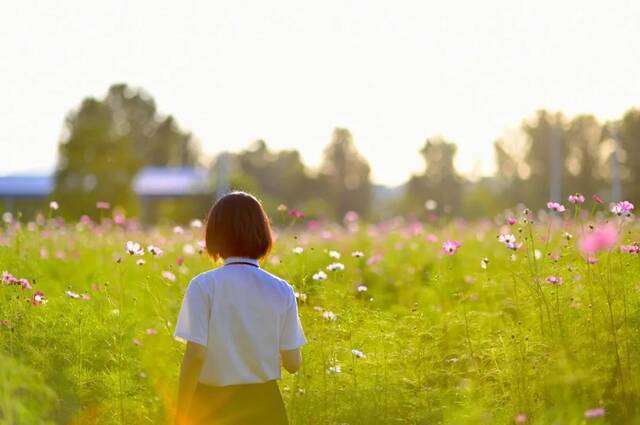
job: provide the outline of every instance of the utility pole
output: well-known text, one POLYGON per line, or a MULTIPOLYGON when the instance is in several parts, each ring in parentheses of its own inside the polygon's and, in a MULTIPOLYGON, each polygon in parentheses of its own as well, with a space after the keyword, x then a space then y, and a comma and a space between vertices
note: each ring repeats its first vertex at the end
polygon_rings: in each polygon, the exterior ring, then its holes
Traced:
POLYGON ((219 155, 217 164, 216 169, 216 199, 219 199, 223 196, 228 193, 229 189, 229 153, 224 152, 219 155))
POLYGON ((617 202, 621 200, 622 196, 622 191, 620 177, 619 149, 618 133, 617 128, 611 128, 611 137, 613 144, 613 150, 611 156, 611 173, 612 177, 611 198, 611 202, 617 202))
POLYGON ((562 149, 560 137, 560 128, 550 122, 550 132, 549 136, 550 146, 549 150, 550 154, 549 163, 550 167, 549 190, 549 200, 557 202, 561 202, 562 192, 561 194, 562 172, 562 149))

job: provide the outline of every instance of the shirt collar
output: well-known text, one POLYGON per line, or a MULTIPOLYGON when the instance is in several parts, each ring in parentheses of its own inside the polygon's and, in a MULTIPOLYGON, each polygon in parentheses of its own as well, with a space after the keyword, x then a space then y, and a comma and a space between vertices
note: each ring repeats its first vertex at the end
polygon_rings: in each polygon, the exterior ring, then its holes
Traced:
POLYGON ((257 259, 241 257, 228 257, 224 259, 224 263, 225 265, 230 263, 237 262, 241 262, 255 264, 253 265, 259 266, 259 263, 257 259))

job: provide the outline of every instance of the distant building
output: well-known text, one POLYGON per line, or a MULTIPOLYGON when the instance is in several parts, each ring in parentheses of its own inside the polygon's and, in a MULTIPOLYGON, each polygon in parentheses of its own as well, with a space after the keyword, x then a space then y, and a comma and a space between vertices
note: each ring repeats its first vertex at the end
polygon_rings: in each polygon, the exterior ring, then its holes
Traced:
POLYGON ((48 175, 13 175, 9 176, 0 176, 0 201, 3 205, 3 210, 8 211, 15 212, 19 210, 27 213, 37 208, 41 207, 43 203, 53 191, 54 183, 53 178, 48 175))
POLYGON ((203 169, 187 167, 146 167, 137 174, 133 181, 133 191, 141 198, 147 198, 178 197, 198 195, 212 193, 213 191, 208 180, 207 171, 203 169))
MULTIPOLYGON (((132 184, 134 192, 140 201, 141 213, 141 219, 146 222, 155 222, 162 211, 161 207, 164 201, 177 200, 188 201, 189 204, 208 205, 212 202, 215 191, 211 183, 206 169, 183 167, 145 167, 135 177, 132 184)), ((54 178, 50 175, 9 175, 0 177, 0 202, 2 206, 1 210, 14 212, 21 211, 26 213, 45 208, 44 203, 48 200, 54 189, 54 178)), ((195 208, 197 212, 204 207, 200 206, 195 208)), ((191 210, 185 206, 185 210, 191 210)))
POLYGON ((147 167, 140 171, 133 181, 133 189, 140 202, 140 218, 145 223, 157 223, 158 218, 166 215, 184 219, 203 216, 214 197, 214 191, 206 170, 197 168, 183 167, 147 167), (181 205, 182 211, 175 211, 177 205, 181 205))

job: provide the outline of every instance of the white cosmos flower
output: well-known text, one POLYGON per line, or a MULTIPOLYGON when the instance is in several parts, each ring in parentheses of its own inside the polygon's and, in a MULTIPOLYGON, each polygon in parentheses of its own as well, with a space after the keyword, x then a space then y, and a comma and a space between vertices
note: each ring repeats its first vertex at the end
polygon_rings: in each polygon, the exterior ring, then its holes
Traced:
POLYGON ((361 351, 356 349, 352 349, 351 351, 353 355, 357 358, 366 358, 366 355, 361 351))
POLYGON ((163 271, 162 273, 162 277, 172 282, 176 280, 176 278, 175 274, 169 271, 163 271))
POLYGON ((299 246, 294 248, 293 248, 292 252, 295 254, 299 254, 298 255, 303 253, 304 249, 304 248, 299 246))
POLYGON ((344 264, 336 262, 329 265, 325 268, 329 271, 344 270, 345 267, 344 264))
POLYGON ((364 256, 364 253, 361 251, 354 251, 352 254, 352 256, 356 258, 360 258, 364 256))
POLYGON ((125 246, 126 252, 130 255, 143 255, 144 251, 139 243, 132 241, 127 241, 125 246))
POLYGON ((324 311, 322 314, 323 318, 324 318, 327 320, 333 321, 337 320, 337 315, 334 313, 330 311, 324 311))
POLYGON ((312 279, 318 281, 325 280, 327 279, 327 275, 326 273, 322 271, 318 271, 317 273, 313 274, 312 279))
POLYGON ((138 259, 136 262, 137 265, 140 266, 144 265, 147 262, 143 259, 138 259))
POLYGON ((191 255, 195 254, 195 248, 190 244, 185 244, 183 247, 183 253, 186 255, 191 255))
POLYGON ((7 211, 2 216, 3 221, 8 224, 11 224, 13 221, 13 215, 12 213, 7 211))
POLYGON ((485 258, 482 259, 480 263, 482 269, 486 270, 488 266, 489 260, 489 259, 485 257, 485 258))
POLYGON ((193 228, 201 228, 203 225, 202 221, 198 219, 195 219, 190 222, 190 226, 193 228))
POLYGON ((81 298, 80 294, 74 292, 69 290, 66 290, 65 293, 68 297, 75 299, 77 299, 81 298))
POLYGON ((295 297, 301 301, 302 302, 306 302, 307 300, 307 294, 303 293, 295 292, 295 297))
POLYGON ((328 370, 330 373, 334 373, 336 374, 341 373, 341 365, 336 364, 336 365, 329 367, 328 370))
POLYGON ((180 226, 175 226, 173 229, 173 233, 178 234, 184 234, 184 229, 180 226))
POLYGON ((147 251, 154 256, 160 256, 163 254, 163 250, 156 246, 152 245, 148 245, 147 247, 147 251))
POLYGON ((334 250, 330 250, 332 251, 329 251, 329 255, 331 258, 338 259, 342 256, 341 255, 338 251, 334 250))
POLYGON ((50 209, 54 210, 58 210, 59 209, 59 205, 58 202, 54 201, 51 201, 49 204, 50 209))
POLYGON ((364 285, 358 285, 357 287, 357 291, 360 293, 366 292, 368 289, 368 287, 364 285))

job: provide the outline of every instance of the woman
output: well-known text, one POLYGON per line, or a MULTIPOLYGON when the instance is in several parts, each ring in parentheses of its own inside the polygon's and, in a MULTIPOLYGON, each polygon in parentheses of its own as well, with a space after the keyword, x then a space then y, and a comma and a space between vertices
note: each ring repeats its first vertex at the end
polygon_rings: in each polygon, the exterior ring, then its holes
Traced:
POLYGON ((218 200, 208 214, 205 239, 207 252, 213 260, 224 259, 224 265, 196 276, 189 284, 178 319, 174 336, 187 343, 181 369, 176 424, 214 424, 219 425, 288 424, 282 398, 276 382, 281 376, 281 365, 292 374, 300 368, 302 360, 300 348, 306 341, 299 319, 296 300, 292 287, 286 282, 262 269, 258 261, 268 254, 272 246, 272 236, 269 220, 260 203, 254 196, 243 192, 232 192, 218 200))

